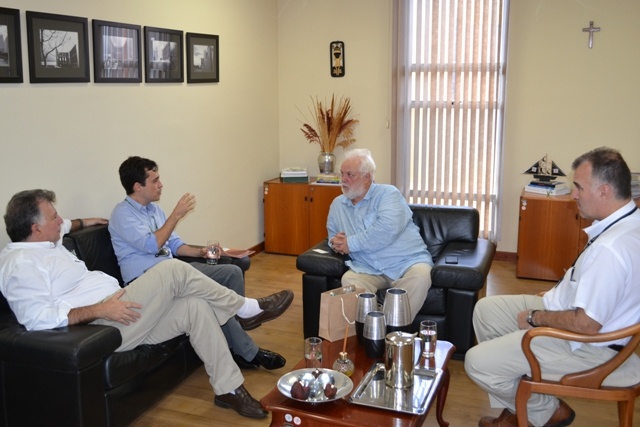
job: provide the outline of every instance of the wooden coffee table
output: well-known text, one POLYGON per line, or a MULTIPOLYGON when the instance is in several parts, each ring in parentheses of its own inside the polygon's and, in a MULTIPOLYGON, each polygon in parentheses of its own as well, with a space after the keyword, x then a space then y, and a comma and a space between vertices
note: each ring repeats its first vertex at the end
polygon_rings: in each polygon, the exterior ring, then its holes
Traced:
MULTIPOLYGON (((348 401, 350 394, 344 398, 329 402, 315 404, 296 401, 281 394, 276 386, 266 395, 261 400, 262 405, 268 410, 272 412, 272 422, 269 426, 294 427, 341 426, 353 427, 370 426, 388 427, 411 426, 422 426, 434 399, 427 403, 427 409, 424 414, 418 415, 353 404, 348 401)), ((445 427, 449 424, 443 420, 442 415, 448 391, 450 378, 448 363, 456 347, 446 341, 438 341, 435 358, 435 368, 442 369, 443 375, 436 392, 436 417, 440 427, 445 427)), ((355 389, 374 363, 378 361, 367 357, 363 346, 357 342, 357 337, 348 337, 347 350, 355 365, 355 371, 351 377, 355 389)), ((332 342, 323 341, 323 368, 331 368, 343 346, 343 340, 332 342)), ((305 369, 305 363, 303 358, 292 370, 305 369)))

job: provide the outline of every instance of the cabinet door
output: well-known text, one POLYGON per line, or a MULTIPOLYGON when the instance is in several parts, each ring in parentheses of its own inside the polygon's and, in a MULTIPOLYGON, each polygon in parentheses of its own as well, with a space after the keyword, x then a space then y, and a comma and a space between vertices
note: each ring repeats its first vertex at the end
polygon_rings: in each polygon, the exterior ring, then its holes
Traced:
POLYGON ((548 280, 559 280, 571 265, 578 253, 578 244, 581 231, 579 227, 579 216, 575 202, 569 198, 529 197, 525 195, 520 200, 520 209, 518 243, 518 252, 516 273, 518 277, 548 280))
POLYGON ((265 251, 282 254, 297 255, 309 248, 309 220, 308 183, 281 183, 267 182, 264 186, 264 217, 265 239, 265 251))
POLYGON ((341 185, 309 185, 310 205, 310 212, 309 239, 310 247, 328 237, 327 234, 326 222, 330 206, 334 199, 342 193, 341 185))

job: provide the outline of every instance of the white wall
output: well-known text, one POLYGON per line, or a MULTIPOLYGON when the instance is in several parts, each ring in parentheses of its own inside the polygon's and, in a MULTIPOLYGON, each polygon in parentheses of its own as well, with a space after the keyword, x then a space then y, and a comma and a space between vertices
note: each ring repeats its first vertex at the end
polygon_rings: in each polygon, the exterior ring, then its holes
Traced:
POLYGON ((521 173, 547 153, 568 176, 567 181, 571 180, 571 163, 575 157, 589 150, 603 145, 619 149, 632 170, 640 171, 640 123, 638 101, 640 97, 640 50, 637 45, 640 35, 640 3, 636 0, 558 0, 550 1, 512 0, 511 4, 505 135, 505 164, 504 173, 502 239, 498 247, 499 251, 516 252, 519 204, 519 197, 523 187, 532 177, 521 173), (589 25, 589 20, 602 29, 594 35, 593 49, 588 49, 588 35, 581 30, 589 25))
MULTIPOLYGON (((310 118, 309 109, 313 105, 311 97, 330 101, 331 95, 351 97, 352 112, 360 122, 355 129, 356 143, 348 148, 370 148, 378 165, 377 182, 390 183, 390 167, 391 143, 389 123, 390 117, 390 45, 392 0, 322 0, 302 1, 278 0, 279 27, 278 32, 279 70, 280 153, 281 166, 305 166, 312 175, 318 174, 317 157, 320 151, 318 144, 309 144, 300 130, 302 122, 310 118), (336 40, 344 41, 345 47, 345 76, 338 78, 330 77, 329 43, 336 40)), ((337 158, 337 170, 343 158, 344 150, 338 147, 334 153, 337 158)))
MULTIPOLYGON (((276 175, 279 168, 278 126, 277 11, 275 0, 189 0, 181 2, 162 0, 113 0, 106 2, 71 0, 52 2, 45 0, 5 0, 2 6, 21 10, 24 84, 0 84, 0 211, 15 192, 30 188, 45 188, 57 191, 59 212, 65 217, 92 216, 109 216, 113 206, 125 196, 117 175, 118 166, 128 155, 139 155, 157 160, 165 187, 161 204, 168 211, 172 210, 180 195, 188 191, 197 195, 198 205, 195 211, 179 225, 178 231, 188 242, 199 243, 215 237, 227 246, 248 247, 263 241, 262 210, 262 182, 276 175), (95 83, 29 84, 25 10, 83 17, 95 19, 220 35, 220 84, 99 84, 95 83)), ((3 225, 0 235, 0 248, 8 241, 3 225)))
MULTIPOLYGON (((216 85, 158 84, 117 85, 95 84, 0 85, 0 208, 18 190, 42 186, 58 191, 60 211, 68 216, 109 215, 112 206, 124 196, 116 175, 119 162, 132 153, 158 160, 165 187, 162 204, 168 211, 183 192, 190 191, 198 195, 198 210, 180 225, 179 232, 189 241, 202 241, 214 236, 231 245, 251 246, 263 241, 261 182, 276 176, 281 167, 299 165, 316 174, 318 146, 308 144, 299 131, 302 112, 311 105, 310 96, 329 97, 334 93, 351 97, 353 110, 361 121, 356 129, 357 147, 371 148, 378 163, 378 182, 390 182, 391 136, 386 124, 390 114, 391 0, 189 0, 182 3, 150 0, 97 2, 28 0, 5 0, 2 6, 21 9, 25 76, 28 80, 24 10, 31 10, 213 34, 221 36, 221 83, 216 85), (334 40, 345 41, 346 75, 342 78, 329 77, 329 43, 334 40)), ((640 37, 640 3, 636 0, 511 0, 505 140, 502 234, 499 251, 517 251, 518 196, 530 177, 521 173, 546 153, 569 175, 571 160, 583 152, 603 144, 621 149, 632 169, 640 172, 640 123, 636 99, 640 99, 640 51, 636 45, 640 37), (587 49, 587 35, 580 30, 592 20, 603 29, 594 36, 594 49, 587 49)), ((0 247, 7 241, 2 229, 0 247)), ((340 163, 344 151, 335 152, 340 163)))

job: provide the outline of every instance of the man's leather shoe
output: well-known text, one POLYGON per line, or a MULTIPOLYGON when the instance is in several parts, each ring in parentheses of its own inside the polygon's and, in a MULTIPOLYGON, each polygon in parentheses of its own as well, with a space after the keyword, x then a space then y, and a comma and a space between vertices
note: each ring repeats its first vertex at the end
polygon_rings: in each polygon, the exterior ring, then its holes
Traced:
MULTIPOLYGON (((478 423, 478 427, 517 427, 518 424, 516 415, 512 413, 507 409, 505 408, 498 418, 486 416, 481 418, 478 423)), ((531 424, 528 425, 531 426, 531 424)))
POLYGON ((268 370, 278 369, 284 367, 286 363, 286 359, 279 354, 265 349, 259 349, 257 355, 250 361, 248 361, 244 358, 234 353, 232 355, 237 365, 242 369, 256 369, 262 366, 268 370))
POLYGON ((284 290, 266 297, 257 299, 259 306, 263 311, 257 315, 249 318, 238 318, 240 324, 244 330, 252 330, 258 327, 263 323, 275 319, 285 312, 293 300, 294 295, 291 290, 284 290))
POLYGON ((232 352, 232 356, 235 362, 240 369, 256 369, 260 367, 259 362, 255 361, 255 357, 252 361, 248 361, 243 357, 232 352))
POLYGON ((225 408, 232 408, 237 411, 240 415, 251 418, 261 419, 266 417, 268 413, 261 405, 258 401, 253 398, 242 385, 235 390, 235 394, 229 393, 222 395, 216 395, 214 399, 215 405, 225 408))
MULTIPOLYGON (((560 404, 554 413, 544 426, 545 427, 565 427, 570 425, 573 421, 575 417, 575 413, 564 400, 559 399, 560 404)), ((504 409, 500 416, 498 418, 492 417, 484 417, 479 420, 478 427, 517 427, 518 424, 516 414, 511 413, 508 409, 504 409)), ((532 423, 528 423, 528 426, 532 427, 532 423)))
POLYGON ((543 427, 565 427, 570 425, 573 421, 575 417, 575 413, 570 407, 567 403, 560 399, 559 400, 559 406, 551 417, 543 427))
POLYGON ((285 358, 279 354, 268 350, 260 349, 257 354, 253 361, 257 361, 261 366, 268 370, 272 370, 281 368, 285 366, 286 362, 285 358))

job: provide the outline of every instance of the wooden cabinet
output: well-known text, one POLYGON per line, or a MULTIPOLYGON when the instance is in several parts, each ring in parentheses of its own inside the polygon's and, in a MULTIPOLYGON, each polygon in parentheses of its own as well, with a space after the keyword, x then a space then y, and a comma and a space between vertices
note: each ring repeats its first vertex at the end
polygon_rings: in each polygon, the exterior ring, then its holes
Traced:
POLYGON ((581 218, 575 202, 570 195, 558 196, 546 196, 523 192, 520 198, 520 207, 516 275, 521 278, 528 278, 557 281, 564 275, 565 270, 569 268, 586 242, 586 234, 581 230, 592 223, 581 218))
POLYGON ((265 250, 267 252, 294 255, 298 255, 327 237, 326 221, 330 205, 334 198, 342 193, 341 186, 333 184, 317 184, 312 180, 308 183, 286 183, 277 178, 265 182, 263 187, 264 193, 264 216, 265 250))

